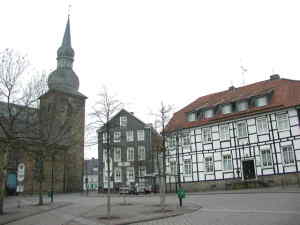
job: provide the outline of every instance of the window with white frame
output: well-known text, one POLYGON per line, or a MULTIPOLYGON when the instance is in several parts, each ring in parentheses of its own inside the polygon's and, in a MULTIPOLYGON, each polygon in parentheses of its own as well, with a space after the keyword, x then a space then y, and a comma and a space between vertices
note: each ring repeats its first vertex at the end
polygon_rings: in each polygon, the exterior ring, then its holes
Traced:
POLYGON ((191 112, 187 114, 187 121, 190 122, 191 122, 196 120, 196 113, 192 112, 191 112))
POLYGON ((127 167, 127 180, 130 182, 134 182, 135 180, 134 168, 132 167, 127 167))
POLYGON ((223 157, 223 170, 227 171, 228 170, 232 170, 232 159, 231 154, 224 154, 223 157))
POLYGON ((282 151, 284 162, 285 165, 292 164, 296 163, 295 162, 294 153, 294 151, 291 145, 287 146, 282 146, 282 151))
POLYGON ((222 107, 222 112, 223 114, 227 114, 232 112, 232 105, 231 104, 227 104, 222 107))
MULTIPOLYGON (((182 137, 182 141, 183 145, 189 145, 190 143, 190 136, 188 132, 184 132, 186 133, 183 133, 182 137)), ((175 141, 176 143, 176 139, 175 137, 175 141)))
POLYGON ((247 137, 248 133, 247 132, 247 122, 245 121, 241 121, 236 124, 237 126, 237 136, 240 138, 247 137))
POLYGON ((134 148, 132 147, 128 147, 127 150, 127 161, 134 161, 134 148))
POLYGON ((214 170, 214 165, 213 158, 211 157, 205 157, 205 169, 206 173, 212 173, 214 170))
POLYGON ((145 177, 146 175, 146 167, 145 166, 141 166, 140 168, 139 166, 139 176, 141 177, 145 177))
POLYGON ((213 109, 207 109, 209 110, 205 110, 204 115, 205 118, 209 118, 213 117, 214 113, 213 109))
POLYGON ((177 168, 176 161, 170 161, 170 171, 171 175, 176 175, 177 173, 177 168))
POLYGON ((246 101, 241 101, 237 103, 237 111, 240 111, 238 112, 243 111, 248 109, 248 101, 244 100, 246 101))
POLYGON ((127 125, 127 117, 125 116, 120 116, 120 127, 126 127, 127 125))
POLYGON ((121 168, 117 167, 115 169, 115 182, 121 182, 121 168))
POLYGON ((172 136, 168 138, 169 143, 169 147, 171 148, 176 147, 176 136, 172 136))
POLYGON ((115 148, 114 151, 114 161, 116 162, 120 162, 121 160, 121 148, 115 148))
POLYGON ((257 130, 258 134, 260 134, 267 133, 268 131, 268 122, 266 117, 261 117, 256 119, 257 130))
POLYGON ((220 140, 222 141, 231 139, 230 138, 230 134, 229 125, 227 124, 223 125, 221 125, 220 128, 220 140))
POLYGON ((134 135, 133 130, 129 130, 131 131, 126 131, 126 138, 127 142, 131 142, 134 141, 134 135))
POLYGON ((107 158, 107 149, 103 149, 103 162, 106 162, 107 158))
POLYGON ((267 105, 268 101, 267 100, 267 96, 260 96, 262 97, 258 97, 255 102, 255 104, 258 108, 259 107, 267 105))
POLYGON ((289 129, 289 122, 288 115, 286 114, 279 114, 275 117, 277 117, 277 126, 279 131, 281 131, 289 129))
POLYGON ((145 160, 145 147, 143 146, 139 146, 138 149, 138 160, 145 160))
POLYGON ((107 132, 103 132, 102 135, 102 141, 103 143, 107 143, 107 132))
POLYGON ((114 142, 117 143, 121 141, 121 132, 119 131, 115 131, 114 134, 114 142))
POLYGON ((212 142, 212 137, 211 128, 203 128, 202 131, 202 137, 203 143, 208 143, 212 142))
POLYGON ((191 176, 192 174, 192 160, 190 159, 184 159, 184 175, 187 176, 191 176))
POLYGON ((138 130, 137 133, 137 137, 138 141, 144 141, 144 139, 145 133, 144 135, 144 130, 138 130))
POLYGON ((272 157, 270 148, 266 149, 261 149, 261 155, 262 167, 268 167, 272 166, 272 157))

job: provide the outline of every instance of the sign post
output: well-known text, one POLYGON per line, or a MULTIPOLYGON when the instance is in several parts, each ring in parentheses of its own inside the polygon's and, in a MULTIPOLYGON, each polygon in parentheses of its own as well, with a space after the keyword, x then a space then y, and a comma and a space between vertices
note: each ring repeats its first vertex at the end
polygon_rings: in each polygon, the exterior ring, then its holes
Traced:
POLYGON ((181 209, 182 206, 182 199, 186 197, 186 191, 184 189, 180 188, 179 190, 178 188, 177 195, 179 199, 179 203, 181 209))

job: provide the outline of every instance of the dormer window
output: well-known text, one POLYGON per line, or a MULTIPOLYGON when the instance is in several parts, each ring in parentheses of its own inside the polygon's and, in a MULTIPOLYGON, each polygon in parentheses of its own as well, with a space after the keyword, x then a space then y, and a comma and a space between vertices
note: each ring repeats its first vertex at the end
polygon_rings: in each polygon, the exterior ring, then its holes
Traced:
POLYGON ((191 112, 187 114, 187 121, 190 122, 197 120, 196 119, 196 113, 195 112, 191 112))
POLYGON ((267 100, 267 96, 261 96, 263 97, 258 97, 255 102, 255 104, 258 108, 259 107, 267 105, 268 101, 267 100))
POLYGON ((237 103, 237 110, 238 112, 243 111, 248 109, 248 101, 244 100, 242 101, 241 101, 237 103))
POLYGON ((231 104, 227 104, 223 106, 222 107, 222 114, 225 114, 232 113, 232 105, 231 104))
POLYGON ((205 118, 209 118, 213 117, 214 113, 213 109, 209 109, 204 112, 204 116, 205 118))

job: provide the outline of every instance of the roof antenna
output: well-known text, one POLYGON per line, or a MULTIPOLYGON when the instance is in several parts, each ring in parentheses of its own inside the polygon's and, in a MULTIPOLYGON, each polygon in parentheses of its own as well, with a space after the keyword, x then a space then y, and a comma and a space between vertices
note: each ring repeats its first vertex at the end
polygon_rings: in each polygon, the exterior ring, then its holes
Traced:
POLYGON ((245 73, 249 70, 243 66, 242 61, 241 59, 240 61, 241 66, 240 64, 240 66, 242 78, 242 85, 245 85, 245 73))

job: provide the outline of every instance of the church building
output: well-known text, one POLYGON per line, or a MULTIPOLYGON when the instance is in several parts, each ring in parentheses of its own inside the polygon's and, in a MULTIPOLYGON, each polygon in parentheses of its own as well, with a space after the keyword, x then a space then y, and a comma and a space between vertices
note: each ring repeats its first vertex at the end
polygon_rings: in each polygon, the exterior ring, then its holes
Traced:
POLYGON ((68 17, 62 43, 57 52, 57 67, 49 76, 47 81, 48 87, 48 91, 39 98, 39 108, 35 109, 37 112, 40 130, 36 129, 39 132, 31 135, 35 138, 38 137, 40 141, 36 141, 32 149, 43 149, 40 156, 29 151, 9 152, 8 178, 7 182, 13 185, 17 175, 17 169, 20 164, 25 165, 24 174, 24 179, 18 180, 19 191, 27 193, 37 192, 39 189, 39 184, 36 179, 38 167, 43 167, 43 191, 50 191, 51 188, 54 192, 70 192, 81 191, 83 186, 84 146, 85 110, 85 101, 87 97, 79 92, 79 79, 73 70, 74 53, 71 44, 70 22, 68 17), (46 157, 41 154, 47 154, 48 149, 53 152, 46 157), (72 124, 72 127, 66 125, 72 124))

